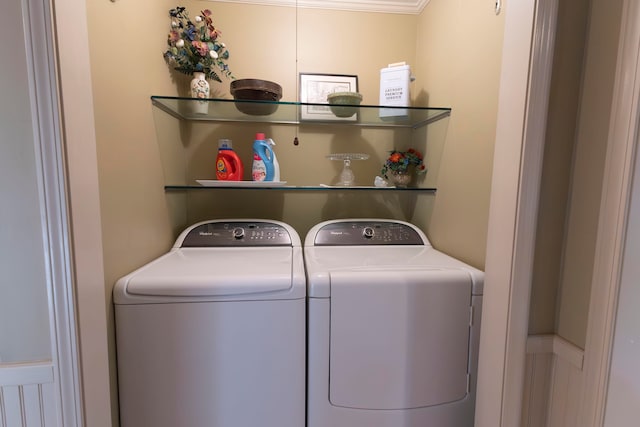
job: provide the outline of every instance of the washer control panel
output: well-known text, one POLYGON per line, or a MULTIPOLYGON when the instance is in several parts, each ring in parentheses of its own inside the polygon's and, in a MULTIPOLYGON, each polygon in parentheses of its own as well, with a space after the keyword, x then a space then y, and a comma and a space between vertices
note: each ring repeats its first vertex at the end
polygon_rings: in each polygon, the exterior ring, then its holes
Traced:
POLYGON ((288 230, 279 224, 264 222, 212 222, 197 226, 190 230, 182 242, 181 247, 235 247, 258 246, 292 246, 292 240, 288 230))
POLYGON ((315 236, 314 243, 315 246, 380 245, 426 245, 419 233, 411 226, 403 223, 391 222, 353 221, 331 223, 319 229, 315 236))

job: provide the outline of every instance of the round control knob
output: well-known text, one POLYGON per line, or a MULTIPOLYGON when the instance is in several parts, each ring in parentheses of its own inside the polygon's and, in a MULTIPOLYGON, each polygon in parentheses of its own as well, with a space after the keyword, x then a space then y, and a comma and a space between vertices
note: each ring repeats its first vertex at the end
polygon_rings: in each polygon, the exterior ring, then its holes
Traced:
POLYGON ((375 233, 373 228, 369 227, 365 227, 363 230, 363 237, 367 238, 365 239, 369 239, 373 238, 375 233))
POLYGON ((232 234, 235 239, 241 239, 244 237, 245 231, 243 228, 235 228, 232 230, 232 234))

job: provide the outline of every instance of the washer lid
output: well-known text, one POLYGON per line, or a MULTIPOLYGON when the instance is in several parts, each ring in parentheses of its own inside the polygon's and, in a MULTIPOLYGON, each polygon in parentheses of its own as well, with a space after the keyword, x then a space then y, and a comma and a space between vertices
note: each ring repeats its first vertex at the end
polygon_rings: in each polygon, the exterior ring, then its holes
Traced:
POLYGON ((175 250, 121 279, 116 287, 121 287, 124 295, 141 296, 174 297, 215 297, 254 294, 262 294, 290 290, 293 284, 294 256, 292 247, 249 247, 245 248, 183 248, 175 250))

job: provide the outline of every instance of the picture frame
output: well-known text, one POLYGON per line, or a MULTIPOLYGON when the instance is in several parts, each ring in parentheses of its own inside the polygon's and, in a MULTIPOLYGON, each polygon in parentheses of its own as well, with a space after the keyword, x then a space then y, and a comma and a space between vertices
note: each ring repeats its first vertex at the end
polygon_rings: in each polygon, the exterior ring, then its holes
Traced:
POLYGON ((327 95, 334 92, 358 92, 358 75, 334 74, 304 73, 300 73, 300 101, 302 104, 300 110, 300 120, 307 121, 357 121, 358 114, 348 117, 338 117, 333 114, 328 105, 327 95))

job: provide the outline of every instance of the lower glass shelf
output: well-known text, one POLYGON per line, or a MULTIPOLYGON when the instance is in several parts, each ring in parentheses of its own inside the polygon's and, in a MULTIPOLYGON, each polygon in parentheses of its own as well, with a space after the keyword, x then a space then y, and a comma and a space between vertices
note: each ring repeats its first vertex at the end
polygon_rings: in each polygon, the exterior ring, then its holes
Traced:
POLYGON ((258 187, 242 185, 234 185, 230 182, 229 185, 219 186, 185 185, 165 185, 165 191, 169 191, 214 190, 258 190, 262 191, 267 190, 292 191, 382 191, 436 193, 437 189, 433 188, 403 187, 385 187, 363 186, 330 186, 326 185, 310 186, 276 185, 272 186, 262 185, 258 187))

